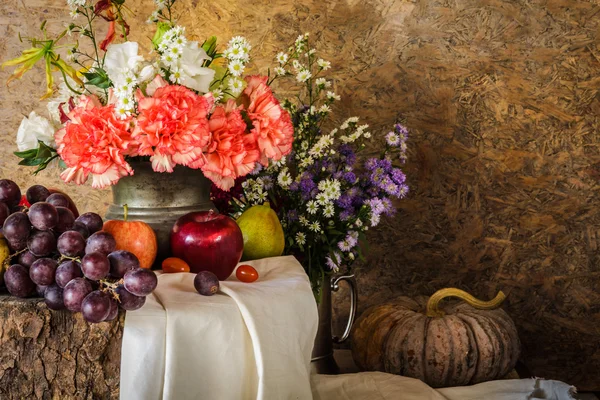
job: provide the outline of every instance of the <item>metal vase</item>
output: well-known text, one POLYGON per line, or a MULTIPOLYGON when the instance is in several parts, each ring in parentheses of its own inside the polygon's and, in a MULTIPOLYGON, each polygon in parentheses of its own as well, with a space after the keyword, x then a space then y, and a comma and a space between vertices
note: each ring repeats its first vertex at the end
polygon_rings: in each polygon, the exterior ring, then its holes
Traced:
POLYGON ((352 326, 355 318, 357 306, 357 289, 354 275, 347 275, 336 277, 325 277, 322 284, 320 302, 318 305, 319 323, 311 358, 311 368, 313 373, 322 374, 338 374, 340 370, 333 356, 333 343, 339 344, 344 342, 349 338, 352 326), (350 292, 351 298, 349 318, 345 331, 341 337, 334 336, 332 333, 332 292, 338 292, 340 281, 346 281, 350 286, 350 292))
POLYGON ((157 235, 158 249, 156 264, 159 265, 166 258, 170 256, 170 230, 178 218, 190 212, 210 210, 218 211, 210 199, 211 182, 203 174, 201 170, 176 165, 172 173, 158 173, 153 170, 150 162, 131 162, 130 164, 134 170, 134 175, 121 178, 117 184, 112 187, 113 202, 109 207, 105 216, 105 220, 123 220, 124 204, 128 205, 128 219, 144 221, 152 227, 157 235))

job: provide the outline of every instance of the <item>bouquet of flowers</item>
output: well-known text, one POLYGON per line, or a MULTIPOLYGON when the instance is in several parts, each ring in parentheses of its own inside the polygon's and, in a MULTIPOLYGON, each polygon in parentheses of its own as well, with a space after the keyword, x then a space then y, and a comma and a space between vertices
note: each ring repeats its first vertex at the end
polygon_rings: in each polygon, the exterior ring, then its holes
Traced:
MULTIPOLYGON (((305 267, 317 294, 324 276, 348 267, 356 260, 363 257, 366 230, 378 225, 382 216, 392 216, 396 210, 391 200, 404 198, 408 193, 405 175, 399 167, 406 159, 408 131, 403 125, 397 123, 389 133, 375 137, 368 130, 368 125, 360 124, 357 117, 348 118, 336 128, 324 133, 324 125, 331 113, 331 104, 340 97, 331 90, 332 82, 324 76, 331 64, 316 56, 316 50, 309 46, 309 34, 300 36, 288 50, 277 55, 278 65, 273 69, 276 74, 270 81, 280 78, 290 78, 295 85, 300 85, 300 94, 292 100, 284 100, 284 108, 291 113, 295 132, 291 154, 279 159, 273 158, 266 167, 260 165, 248 176, 239 180, 240 189, 232 191, 230 202, 233 216, 239 216, 246 208, 268 201, 277 212, 283 226, 286 237, 285 253, 297 255, 305 267), (359 157, 365 149, 365 141, 382 141, 383 152, 375 157, 359 157)), ((214 196, 223 200, 223 193, 217 190, 214 196)))
POLYGON ((21 56, 6 62, 2 66, 18 66, 9 80, 21 77, 37 63, 42 62, 46 69, 47 89, 42 99, 48 99, 49 120, 32 112, 21 124, 16 138, 22 165, 36 166, 37 173, 57 158, 64 169, 60 177, 66 182, 85 183, 91 175, 93 188, 101 188, 117 183, 120 178, 134 173, 129 161, 134 158, 148 159, 156 172, 172 172, 177 164, 200 170, 221 189, 228 190, 236 179, 252 171, 257 163, 268 165, 270 161, 278 161, 291 151, 294 130, 290 115, 274 96, 266 76, 242 76, 249 61, 250 45, 243 37, 232 37, 223 53, 218 52, 216 36, 209 38, 202 43, 187 39, 184 29, 172 20, 174 0, 154 0, 158 7, 149 20, 156 24, 156 32, 152 40, 152 58, 147 60, 141 55, 139 44, 127 40, 130 28, 126 21, 126 0, 67 0, 75 20, 57 37, 49 38, 44 23, 41 28, 43 39, 27 38, 31 45, 21 56), (96 37, 97 24, 108 23, 107 36, 99 42, 96 37), (54 86, 54 72, 60 72, 62 80, 57 93, 54 86), (90 53, 83 50, 78 41, 90 39, 90 53), (123 38, 123 43, 116 43, 118 35, 123 38), (60 54, 61 49, 67 49, 65 56, 60 54))

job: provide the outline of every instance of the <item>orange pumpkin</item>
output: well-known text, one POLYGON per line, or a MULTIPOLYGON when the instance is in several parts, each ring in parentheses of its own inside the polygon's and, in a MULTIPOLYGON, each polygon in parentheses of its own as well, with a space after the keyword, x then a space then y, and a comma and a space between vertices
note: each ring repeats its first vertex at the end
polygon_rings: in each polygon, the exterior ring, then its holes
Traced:
POLYGON ((434 387, 467 385, 504 377, 514 368, 520 353, 520 343, 515 325, 508 315, 502 310, 497 308, 505 298, 502 292, 489 302, 480 301, 462 290, 447 287, 435 293, 429 299, 421 297, 414 300, 406 297, 401 297, 389 302, 369 308, 361 316, 355 325, 352 335, 352 353, 357 366, 363 370, 380 371, 417 378, 434 387), (450 296, 460 298, 467 303, 448 305, 440 310, 439 301, 450 296))

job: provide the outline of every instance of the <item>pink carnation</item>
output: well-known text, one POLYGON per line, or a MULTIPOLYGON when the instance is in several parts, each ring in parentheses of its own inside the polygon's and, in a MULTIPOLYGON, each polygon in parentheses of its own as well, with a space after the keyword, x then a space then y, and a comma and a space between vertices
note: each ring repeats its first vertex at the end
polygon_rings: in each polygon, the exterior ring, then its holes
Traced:
POLYGON ((137 96, 139 113, 132 136, 138 141, 139 145, 134 155, 149 156, 154 170, 158 172, 172 172, 176 164, 188 166, 193 164, 194 168, 200 168, 204 162, 202 148, 206 146, 210 137, 207 116, 213 98, 201 97, 186 87, 175 85, 168 85, 157 88, 151 97, 145 97, 139 90, 137 96))
POLYGON ((227 191, 233 186, 237 177, 244 176, 252 171, 260 155, 256 145, 256 141, 253 134, 246 133, 247 126, 233 100, 229 100, 225 107, 220 106, 216 108, 211 117, 209 122, 211 137, 205 152, 206 160, 202 167, 203 173, 221 189, 227 191))
POLYGON ((257 144, 261 154, 260 162, 267 166, 268 159, 278 160, 292 151, 292 146, 294 129, 289 113, 283 109, 267 84, 267 76, 246 76, 247 86, 242 95, 242 101, 253 124, 253 128, 251 132, 255 135, 257 144))
POLYGON ((55 137, 58 153, 68 168, 61 174, 61 178, 68 183, 73 181, 78 184, 83 184, 91 173, 93 180, 91 185, 95 188, 102 188, 117 183, 121 177, 133 174, 133 170, 123 157, 129 153, 129 148, 132 140, 129 132, 130 124, 129 118, 123 120, 116 116, 113 105, 102 106, 98 98, 93 96, 82 96, 79 105, 72 110, 68 116, 69 120, 62 129, 56 132, 55 137))

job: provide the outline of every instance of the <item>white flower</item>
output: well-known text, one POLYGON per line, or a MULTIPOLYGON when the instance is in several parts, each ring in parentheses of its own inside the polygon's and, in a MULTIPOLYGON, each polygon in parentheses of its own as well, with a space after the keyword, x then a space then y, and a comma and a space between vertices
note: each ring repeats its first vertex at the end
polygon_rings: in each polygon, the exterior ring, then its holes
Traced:
POLYGON ((144 66, 141 70, 138 76, 138 79, 140 83, 149 81, 153 79, 156 75, 157 71, 154 65, 149 64, 149 65, 144 66))
POLYGON ((143 60, 142 56, 138 55, 138 49, 139 47, 137 42, 128 42, 130 41, 120 44, 113 44, 109 45, 105 54, 104 63, 104 69, 107 73, 110 79, 113 80, 120 75, 130 71, 136 72, 143 60))
POLYGON ((307 58, 308 57, 316 53, 316 49, 312 48, 314 49, 310 49, 306 54, 307 58))
POLYGON ((326 70, 330 69, 331 65, 331 63, 322 59, 318 59, 317 62, 318 66, 324 70, 326 70))
POLYGON ((286 188, 292 183, 292 179, 286 167, 279 173, 278 178, 278 183, 281 187, 285 189, 286 188))
POLYGON ((295 58, 292 62, 292 64, 293 68, 297 71, 303 69, 305 69, 301 63, 297 60, 295 58))
POLYGON ((370 223, 371 227, 374 227, 378 225, 380 221, 380 214, 372 213, 371 212, 370 219, 370 223))
POLYGON ((228 47, 237 46, 242 47, 246 47, 250 48, 250 46, 246 38, 241 36, 236 36, 232 38, 231 38, 228 44, 228 47))
POLYGON ((363 226, 363 224, 362 220, 358 219, 355 222, 355 226, 359 228, 363 226))
POLYGON ((159 15, 158 11, 154 10, 148 18, 146 22, 147 23, 149 24, 157 22, 159 19, 159 15))
POLYGON ((229 79, 228 84, 230 91, 233 96, 237 96, 242 92, 243 88, 243 82, 241 79, 235 78, 231 78, 233 79, 229 79))
POLYGON ((223 91, 219 88, 217 88, 212 91, 212 93, 213 97, 216 103, 223 99, 223 91))
POLYGON ((339 101, 341 98, 340 96, 333 92, 329 91, 326 94, 328 99, 331 100, 335 100, 339 101))
POLYGON ((297 81, 301 83, 305 82, 309 79, 311 78, 312 74, 307 70, 302 70, 297 74, 296 79, 297 81))
POLYGON ((309 221, 306 217, 301 215, 300 217, 299 215, 299 220, 300 224, 304 226, 308 226, 309 225, 309 221))
POLYGON ((180 68, 177 67, 173 67, 170 72, 169 79, 172 83, 176 83, 178 84, 182 83, 182 72, 180 68))
POLYGON ((282 67, 276 67, 275 66, 274 71, 278 76, 282 76, 286 75, 286 72, 284 68, 282 67))
POLYGON ((329 202, 329 199, 327 195, 323 192, 317 194, 316 199, 317 203, 324 206, 325 205, 329 202))
MULTIPOLYGON (((73 10, 75 10, 79 7, 81 6, 85 6, 86 2, 86 0, 67 0, 67 3, 69 7, 73 10)), ((36 146, 37 148, 37 145, 36 146)))
POLYGON ((349 256, 350 260, 354 260, 355 258, 355 257, 354 253, 350 252, 349 254, 348 252, 348 258, 349 256))
POLYGON ((371 138, 371 133, 369 132, 365 132, 363 135, 363 137, 367 139, 371 138))
POLYGON ((166 0, 154 0, 154 1, 156 5, 158 10, 161 10, 165 8, 166 4, 166 0))
POLYGON ((123 107, 119 107, 115 108, 116 115, 118 116, 122 119, 124 119, 131 115, 131 109, 130 109, 123 107))
POLYGON ((309 214, 313 215, 317 213, 318 209, 318 203, 313 200, 309 200, 306 205, 307 211, 309 214))
POLYGON ((338 247, 341 251, 348 252, 353 248, 352 244, 346 239, 343 240, 339 242, 338 243, 338 247))
POLYGON ((206 52, 196 41, 188 42, 183 49, 182 56, 179 61, 181 68, 181 82, 183 85, 202 93, 207 93, 215 75, 215 70, 206 67, 202 67, 203 61, 211 59, 206 52))
POLYGON ((312 232, 318 233, 322 232, 320 225, 321 224, 317 221, 315 221, 309 224, 309 230, 314 231, 312 232))
POLYGON ((36 114, 36 113, 32 111, 29 116, 23 119, 18 129, 16 140, 17 146, 19 151, 23 151, 38 148, 38 141, 42 141, 47 145, 51 147, 55 147, 54 137, 55 129, 49 120, 36 114))
POLYGON ((231 60, 229 63, 228 68, 230 72, 233 76, 237 77, 241 76, 244 71, 245 67, 243 63, 239 60, 231 60))
POLYGON ((288 61, 288 56, 286 53, 282 52, 281 52, 277 54, 276 58, 279 63, 283 65, 284 64, 288 61))
MULTIPOLYGON (((359 120, 360 119, 356 116, 352 117, 351 117, 346 120, 347 123, 357 123, 359 120)), ((368 125, 365 126, 368 127, 368 125)))
POLYGON ((316 85, 322 88, 327 88, 331 87, 331 82, 326 80, 325 78, 319 78, 315 81, 316 83, 316 85))
POLYGON ((326 218, 330 218, 333 217, 335 212, 334 207, 332 203, 327 203, 324 208, 323 210, 323 214, 326 218))
POLYGON ((304 245, 306 242, 306 235, 302 232, 298 232, 295 237, 296 237, 296 240, 297 244, 302 245, 304 245))
POLYGON ((300 169, 301 168, 305 168, 315 163, 312 157, 310 156, 303 158, 302 159, 299 164, 300 169))
POLYGON ((322 113, 327 113, 331 112, 331 108, 328 105, 324 104, 319 108, 319 112, 322 113))

